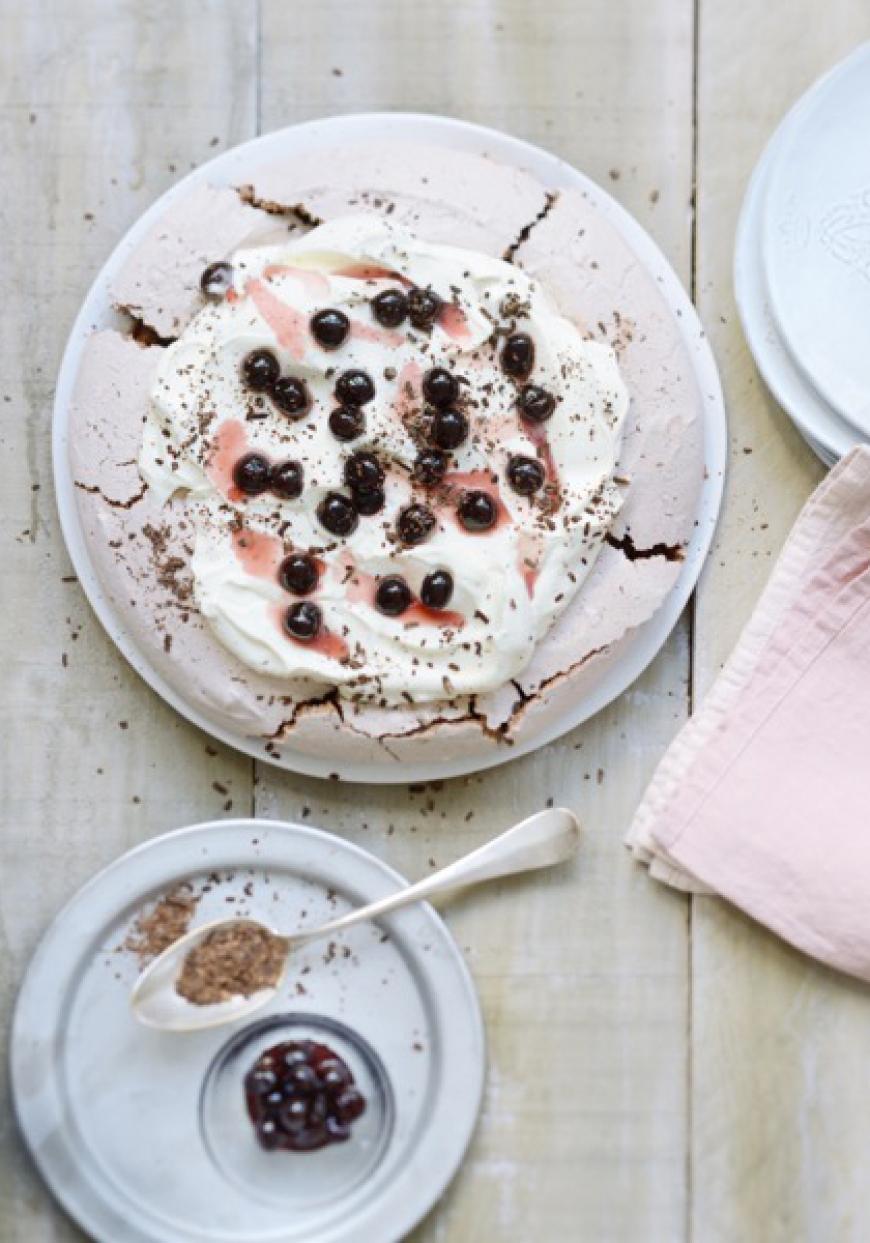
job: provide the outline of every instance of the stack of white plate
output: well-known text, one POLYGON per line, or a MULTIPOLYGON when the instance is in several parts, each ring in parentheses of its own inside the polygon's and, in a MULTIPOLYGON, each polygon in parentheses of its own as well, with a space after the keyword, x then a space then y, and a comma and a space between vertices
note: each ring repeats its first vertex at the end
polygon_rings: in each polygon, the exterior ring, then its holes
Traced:
POLYGON ((870 43, 866 43, 817 82, 792 108, 769 142, 749 184, 738 227, 735 260, 735 287, 738 307, 748 342, 766 383, 817 455, 830 465, 855 444, 870 441, 870 43))

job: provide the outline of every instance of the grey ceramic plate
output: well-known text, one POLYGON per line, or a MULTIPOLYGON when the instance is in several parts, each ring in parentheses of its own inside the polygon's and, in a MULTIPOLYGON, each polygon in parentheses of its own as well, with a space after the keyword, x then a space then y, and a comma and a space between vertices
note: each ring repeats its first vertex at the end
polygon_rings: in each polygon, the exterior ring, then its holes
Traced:
POLYGON ((198 825, 156 839, 123 856, 82 889, 51 925, 26 974, 14 1016, 11 1057, 14 1102, 21 1130, 47 1183, 64 1206, 95 1239, 113 1243, 389 1243, 402 1238, 441 1195, 463 1157, 477 1118, 484 1079, 484 1036, 477 998, 466 965, 440 917, 426 904, 401 911, 379 925, 362 925, 326 944, 316 943, 301 950, 276 1001, 246 1024, 181 1036, 139 1027, 129 1011, 128 996, 139 962, 124 944, 138 911, 187 879, 199 897, 195 922, 235 912, 258 916, 283 927, 310 926, 341 910, 388 894, 403 879, 368 853, 322 831, 269 821, 235 820, 198 825), (347 1143, 304 1155, 260 1150, 245 1113, 242 1078, 261 1050, 294 1035, 320 1038, 346 1057, 370 1104, 347 1143))

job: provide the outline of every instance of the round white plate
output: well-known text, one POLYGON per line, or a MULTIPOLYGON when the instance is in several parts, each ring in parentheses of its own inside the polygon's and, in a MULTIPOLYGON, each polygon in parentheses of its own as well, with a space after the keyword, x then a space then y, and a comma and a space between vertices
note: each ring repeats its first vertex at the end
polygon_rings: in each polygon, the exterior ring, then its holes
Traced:
POLYGON ((619 696, 644 670, 664 644, 693 590, 711 542, 720 506, 727 455, 727 429, 719 376, 710 348, 693 307, 675 273, 648 234, 614 199, 583 174, 540 148, 481 126, 446 118, 412 114, 385 113, 338 117, 298 125, 242 144, 195 170, 154 203, 120 242, 91 287, 73 327, 59 372, 54 409, 53 448, 55 483, 62 530, 79 580, 102 624, 136 670, 169 704, 204 730, 241 751, 290 770, 323 777, 336 773, 345 780, 376 782, 407 782, 449 777, 501 764, 546 744, 581 723, 619 696), (598 682, 546 731, 509 748, 499 748, 487 757, 454 758, 449 762, 401 763, 341 763, 283 748, 279 755, 264 756, 260 741, 218 727, 169 686, 138 649, 103 592, 90 561, 77 510, 68 453, 68 409, 84 342, 96 327, 116 325, 108 287, 113 276, 172 200, 200 183, 239 184, 251 180, 251 170, 264 163, 325 145, 351 145, 384 137, 487 154, 503 162, 523 167, 548 187, 581 189, 623 236, 645 268, 653 275, 670 305, 694 368, 703 401, 705 476, 694 532, 675 586, 652 618, 623 641, 620 659, 603 672, 598 682))
POLYGON ((796 104, 783 123, 769 171, 762 215, 762 256, 772 312, 796 363, 825 400, 865 435, 870 434, 870 355, 867 326, 870 316, 870 44, 864 45, 824 76, 796 104))
POLYGON ((137 913, 185 879, 203 892, 194 922, 242 912, 288 928, 313 926, 345 908, 390 894, 405 881, 362 849, 315 829, 260 820, 230 820, 197 825, 155 839, 123 856, 87 884, 52 923, 29 967, 16 1006, 10 1047, 13 1098, 21 1131, 48 1185, 70 1214, 100 1243, 375 1243, 396 1243, 428 1211, 455 1173, 474 1129, 484 1082, 484 1035, 476 992, 462 957, 438 914, 423 904, 300 950, 277 1000, 249 1022, 200 1033, 160 1033, 134 1021, 127 1000, 139 966, 133 953, 121 948, 137 913), (315 1016, 323 1016, 326 1042, 345 1055, 370 1102, 347 1143, 311 1153, 262 1152, 244 1111, 242 1078, 261 1050, 290 1033, 274 1016, 297 1015, 292 1031, 318 1036, 315 1016))
POLYGON ((780 133, 778 129, 770 140, 754 170, 742 204, 735 241, 734 280, 736 303, 746 338, 762 377, 777 401, 789 415, 812 450, 829 467, 864 438, 837 413, 813 386, 783 340, 770 306, 763 268, 761 217, 769 170, 776 156, 780 133))

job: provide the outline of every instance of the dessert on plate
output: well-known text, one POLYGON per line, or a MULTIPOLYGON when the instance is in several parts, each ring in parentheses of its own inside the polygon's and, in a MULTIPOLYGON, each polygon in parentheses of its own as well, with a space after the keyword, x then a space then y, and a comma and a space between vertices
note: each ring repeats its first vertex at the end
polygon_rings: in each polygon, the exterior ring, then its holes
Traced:
POLYGON ((85 346, 71 409, 70 450, 83 528, 102 585, 149 660, 185 699, 218 726, 260 741, 270 756, 289 749, 350 762, 480 756, 543 733, 618 657, 632 630, 649 618, 672 587, 693 528, 704 471, 700 394, 671 309, 617 232, 579 191, 555 194, 521 171, 472 154, 384 142, 262 166, 245 187, 201 186, 178 194, 114 279, 119 328, 95 332, 85 346))

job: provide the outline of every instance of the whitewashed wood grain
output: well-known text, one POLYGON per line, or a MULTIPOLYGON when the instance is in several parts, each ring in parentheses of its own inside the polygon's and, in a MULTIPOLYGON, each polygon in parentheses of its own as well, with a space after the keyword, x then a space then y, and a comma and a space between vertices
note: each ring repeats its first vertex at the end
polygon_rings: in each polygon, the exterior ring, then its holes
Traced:
MULTIPOLYGON (((866 991, 809 964, 725 908, 707 901, 694 904, 691 1058, 686 904, 632 871, 619 840, 648 774, 687 709, 688 628, 684 626, 645 678, 602 717, 541 753, 499 771, 430 788, 381 791, 299 780, 252 768, 177 719, 121 665, 68 574, 51 501, 47 436, 51 388, 64 335, 98 263, 132 218, 188 165, 257 129, 269 128, 317 115, 374 108, 418 109, 465 116, 544 143, 602 181, 646 223, 688 281, 691 252, 693 13, 689 0, 441 2, 310 0, 113 2, 109 0, 0 0, 0 131, 6 186, 0 206, 9 270, 2 345, 2 540, 3 828, 0 840, 0 1008, 4 1013, 39 932, 66 896, 98 866, 135 841, 184 821, 221 813, 227 799, 211 783, 229 786, 233 807, 316 822, 361 842, 412 875, 451 857, 550 797, 578 808, 591 833, 573 874, 514 882, 454 906, 449 918, 476 974, 486 1012, 492 1067, 482 1127, 461 1176, 414 1242, 626 1240, 856 1241, 870 1237, 863 1187, 868 1146, 862 1053, 870 1025, 866 991)), ((835 0, 821 13, 806 1, 700 2, 698 295, 727 383, 735 449, 725 522, 703 585, 695 633, 694 691, 701 695, 734 641, 792 518, 820 471, 758 383, 734 318, 730 280, 734 220, 744 181, 776 117, 819 70, 870 33, 860 0, 835 0)), ((0 1243, 78 1239, 32 1173, 0 1101, 0 1243)))
MULTIPOLYGON (((870 1042, 870 992, 806 960, 717 901, 697 899, 693 913, 692 1098, 692 1237, 702 1243, 857 1243, 870 1238, 870 1204, 866 1191, 870 1160, 870 1097, 865 1052, 870 1042)), ((820 467, 765 391, 744 345, 733 303, 731 268, 736 217, 748 175, 775 123, 814 78, 870 34, 870 13, 864 4, 835 0, 823 9, 802 0, 744 0, 737 19, 735 6, 702 3, 699 47, 699 215, 697 269, 698 299, 723 373, 732 431, 732 460, 724 516, 698 597, 694 669, 696 696, 701 697, 736 640, 798 509, 821 474, 820 467)))
MULTIPOLYGON (((258 769, 257 813, 301 817, 358 841, 411 875, 454 856, 551 798, 576 808, 589 826, 589 839, 573 873, 504 886, 451 909, 449 919, 480 986, 489 1038, 491 1071, 482 1123, 469 1160, 441 1206, 414 1236, 415 1243, 594 1239, 669 1243, 683 1236, 685 1219, 687 956, 685 900, 659 890, 633 871, 620 842, 652 766, 687 711, 688 643, 684 626, 647 676, 609 712, 546 751, 496 772, 418 792, 329 786, 258 769)), ((262 9, 262 128, 342 111, 398 108, 460 115, 541 142, 603 182, 651 227, 688 282, 689 277, 692 138, 692 11, 689 2, 573 3, 566 0, 411 4, 388 0, 356 6, 336 0, 292 5, 266 0, 262 9)))
MULTIPOLYGON (((145 206, 180 174, 219 147, 247 138, 255 128, 255 11, 253 3, 89 0, 85 3, 45 0, 24 4, 0 3, 0 157, 3 173, 0 202, 5 298, 0 359, 0 470, 2 474, 0 628, 2 834, 0 849, 0 1013, 8 1017, 17 982, 43 928, 64 901, 99 867, 141 839, 187 821, 220 815, 228 797, 244 813, 251 805, 251 762, 215 745, 165 707, 124 664, 91 613, 75 581, 59 535, 51 482, 49 431, 53 385, 62 346, 81 299, 108 251, 145 206), (227 796, 213 789, 213 780, 231 791, 227 796)), ((38 1243, 82 1237, 57 1210, 20 1150, 8 1106, 4 1074, 0 1107, 0 1240, 4 1243, 38 1243)))

